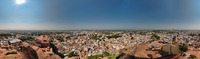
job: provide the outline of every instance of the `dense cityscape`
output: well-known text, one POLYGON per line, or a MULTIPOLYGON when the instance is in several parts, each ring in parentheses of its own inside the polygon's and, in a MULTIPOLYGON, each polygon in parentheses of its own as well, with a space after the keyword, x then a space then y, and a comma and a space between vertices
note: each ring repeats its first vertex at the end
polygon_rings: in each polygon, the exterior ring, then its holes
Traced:
POLYGON ((200 59, 200 0, 0 0, 0 59, 200 59))
POLYGON ((53 31, 29 32, 25 32, 19 31, 21 32, 4 32, 0 33, 0 59, 54 59, 118 59, 149 58, 160 58, 167 59, 171 58, 176 59, 199 58, 200 58, 199 54, 200 46, 199 41, 200 35, 199 31, 189 31, 167 30, 146 30, 124 31, 110 31, 103 31, 97 30, 99 31, 53 31))

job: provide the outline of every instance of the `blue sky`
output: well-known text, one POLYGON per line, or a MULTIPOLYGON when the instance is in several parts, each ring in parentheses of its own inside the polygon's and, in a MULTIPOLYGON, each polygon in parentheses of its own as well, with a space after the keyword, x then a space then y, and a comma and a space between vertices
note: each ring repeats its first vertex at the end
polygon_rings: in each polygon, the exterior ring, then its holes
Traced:
POLYGON ((26 0, 26 3, 22 4, 17 4, 16 5, 15 0, 0 0, 0 30, 57 30, 90 29, 142 29, 173 29, 171 28, 180 29, 186 29, 199 30, 200 28, 200 22, 199 18, 200 14, 200 1, 196 0, 26 0))

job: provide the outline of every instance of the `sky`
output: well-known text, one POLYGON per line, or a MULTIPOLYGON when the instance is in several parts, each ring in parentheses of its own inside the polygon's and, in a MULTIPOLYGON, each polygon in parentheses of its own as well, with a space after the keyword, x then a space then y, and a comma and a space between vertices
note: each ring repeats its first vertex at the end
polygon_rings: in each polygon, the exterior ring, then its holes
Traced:
POLYGON ((26 0, 26 2, 22 4, 18 4, 17 5, 16 0, 0 0, 0 30, 83 30, 81 29, 86 30, 84 29, 91 30, 113 30, 134 29, 174 29, 181 29, 196 30, 200 30, 200 0, 26 0))

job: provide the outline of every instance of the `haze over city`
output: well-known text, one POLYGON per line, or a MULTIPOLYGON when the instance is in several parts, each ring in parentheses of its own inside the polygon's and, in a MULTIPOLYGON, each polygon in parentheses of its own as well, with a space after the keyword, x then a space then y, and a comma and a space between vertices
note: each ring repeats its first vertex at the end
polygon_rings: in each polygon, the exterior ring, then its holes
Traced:
POLYGON ((135 29, 171 29, 176 28, 174 29, 195 30, 199 30, 200 28, 200 22, 199 18, 200 14, 200 5, 199 7, 200 1, 198 0, 150 0, 146 1, 140 0, 25 0, 21 2, 22 1, 10 0, 1 0, 0 3, 0 30, 80 30, 84 29, 91 30, 114 30, 135 29))

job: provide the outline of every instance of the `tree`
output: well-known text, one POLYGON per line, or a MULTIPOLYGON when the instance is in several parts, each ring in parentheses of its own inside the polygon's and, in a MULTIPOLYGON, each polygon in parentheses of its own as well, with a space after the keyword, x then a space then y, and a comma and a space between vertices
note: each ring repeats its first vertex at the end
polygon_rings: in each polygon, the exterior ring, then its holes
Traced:
POLYGON ((192 36, 197 36, 197 34, 195 34, 192 33, 188 35, 190 36, 194 37, 192 36))
POLYGON ((0 36, 13 36, 10 34, 0 34, 0 36))
POLYGON ((184 52, 188 51, 188 47, 186 46, 179 45, 179 50, 184 52))
POLYGON ((93 55, 95 56, 91 55, 93 56, 88 56, 87 59, 99 59, 99 58, 104 56, 100 55, 93 55))
POLYGON ((118 35, 115 35, 107 36, 108 39, 113 38, 123 37, 121 36, 117 34, 118 35))
POLYGON ((200 37, 200 34, 199 35, 200 37))
POLYGON ((98 40, 100 38, 95 34, 94 34, 90 36, 91 39, 98 40))
POLYGON ((71 39, 71 37, 69 36, 67 36, 66 39, 71 39))
POLYGON ((68 57, 79 56, 79 55, 74 53, 70 53, 68 56, 68 57))
POLYGON ((198 58, 194 55, 190 55, 189 59, 190 58, 193 59, 198 58))
POLYGON ((8 52, 4 55, 14 54, 16 54, 18 53, 14 51, 12 52, 8 52))
POLYGON ((130 36, 134 35, 132 34, 134 33, 129 33, 130 36))
POLYGON ((131 37, 132 40, 134 40, 134 37, 131 37))
POLYGON ((126 54, 123 53, 119 53, 121 54, 115 54, 109 57, 109 59, 118 59, 122 56, 126 54))
POLYGON ((146 35, 147 32, 141 32, 138 34, 142 35, 146 35))
POLYGON ((104 53, 103 51, 103 57, 105 57, 109 56, 109 53, 105 51, 104 53))
POLYGON ((160 39, 160 38, 161 37, 156 34, 152 34, 151 39, 157 40, 160 39))
POLYGON ((112 33, 109 32, 103 32, 101 33, 108 35, 112 33))
POLYGON ((30 40, 28 41, 32 41, 36 38, 32 37, 22 37, 18 38, 21 39, 23 41, 30 40))

